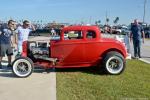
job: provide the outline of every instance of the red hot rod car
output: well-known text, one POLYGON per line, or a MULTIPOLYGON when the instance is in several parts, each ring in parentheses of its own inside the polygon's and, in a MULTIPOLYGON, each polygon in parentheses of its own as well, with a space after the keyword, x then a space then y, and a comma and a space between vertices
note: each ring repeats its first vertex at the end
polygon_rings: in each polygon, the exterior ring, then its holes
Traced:
POLYGON ((21 57, 16 58, 16 59, 13 63, 13 70, 14 74, 20 77, 25 77, 30 76, 34 68, 34 66, 39 65, 46 69, 53 67, 58 68, 82 67, 97 66, 101 65, 108 74, 120 74, 125 69, 125 65, 126 61, 125 61, 127 53, 124 45, 120 42, 114 39, 102 38, 101 35, 100 29, 96 26, 70 26, 62 29, 59 37, 49 39, 49 41, 30 41, 25 41, 23 44, 23 51, 21 55, 21 57))

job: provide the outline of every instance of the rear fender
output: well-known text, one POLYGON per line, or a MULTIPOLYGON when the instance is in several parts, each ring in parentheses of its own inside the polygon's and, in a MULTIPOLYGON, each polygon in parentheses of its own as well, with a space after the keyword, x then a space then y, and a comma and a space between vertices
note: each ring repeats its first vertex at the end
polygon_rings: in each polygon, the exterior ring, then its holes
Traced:
POLYGON ((112 49, 109 49, 103 52, 102 56, 100 57, 104 58, 108 52, 113 51, 119 52, 124 58, 126 58, 126 54, 119 50, 115 48, 110 48, 112 49))

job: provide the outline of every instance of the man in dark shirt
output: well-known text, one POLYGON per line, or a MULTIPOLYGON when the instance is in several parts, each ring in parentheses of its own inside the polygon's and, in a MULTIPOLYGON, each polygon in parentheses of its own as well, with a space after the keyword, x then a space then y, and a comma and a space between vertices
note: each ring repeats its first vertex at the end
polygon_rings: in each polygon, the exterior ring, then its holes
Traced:
POLYGON ((0 68, 2 68, 2 67, 1 63, 2 59, 5 55, 6 54, 8 58, 8 66, 6 67, 11 67, 11 56, 13 55, 12 44, 11 37, 13 34, 15 26, 15 21, 11 20, 9 20, 8 23, 7 27, 5 28, 0 29, 0 68))
POLYGON ((141 58, 141 41, 142 39, 144 44, 144 37, 145 39, 144 32, 144 31, 141 25, 139 24, 137 19, 135 19, 133 24, 131 26, 130 40, 133 40, 134 52, 134 54, 135 58, 139 58, 137 57, 141 58))

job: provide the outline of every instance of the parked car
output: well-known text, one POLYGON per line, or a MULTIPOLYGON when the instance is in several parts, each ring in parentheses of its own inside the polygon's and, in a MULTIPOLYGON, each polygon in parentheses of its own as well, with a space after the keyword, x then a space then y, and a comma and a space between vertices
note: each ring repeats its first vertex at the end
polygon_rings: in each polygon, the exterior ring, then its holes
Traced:
POLYGON ((20 58, 19 56, 13 63, 13 71, 16 76, 21 77, 25 77, 30 76, 35 66, 33 65, 39 65, 46 69, 51 68, 65 68, 80 67, 84 67, 97 66, 103 68, 106 73, 116 75, 121 73, 124 71, 125 67, 127 52, 123 43, 114 39, 102 38, 101 35, 100 29, 96 26, 68 26, 70 27, 66 27, 61 30, 60 38, 49 40, 44 40, 43 38, 43 41, 39 40, 33 41, 32 39, 23 43, 23 51, 20 58))

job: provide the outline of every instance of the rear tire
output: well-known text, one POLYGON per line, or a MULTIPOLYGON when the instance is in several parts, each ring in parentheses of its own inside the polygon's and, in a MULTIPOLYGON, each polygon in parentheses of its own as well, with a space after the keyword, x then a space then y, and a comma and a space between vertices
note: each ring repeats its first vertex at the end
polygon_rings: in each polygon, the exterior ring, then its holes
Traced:
POLYGON ((125 63, 125 59, 119 52, 113 51, 109 52, 108 52, 103 60, 103 65, 102 65, 104 70, 107 74, 118 75, 116 74, 120 74, 124 71, 126 64, 125 66, 126 61, 125 63))
POLYGON ((32 74, 34 65, 32 61, 32 60, 27 57, 21 57, 17 58, 13 63, 13 67, 12 65, 13 69, 13 73, 18 77, 23 78, 30 76, 32 74))

